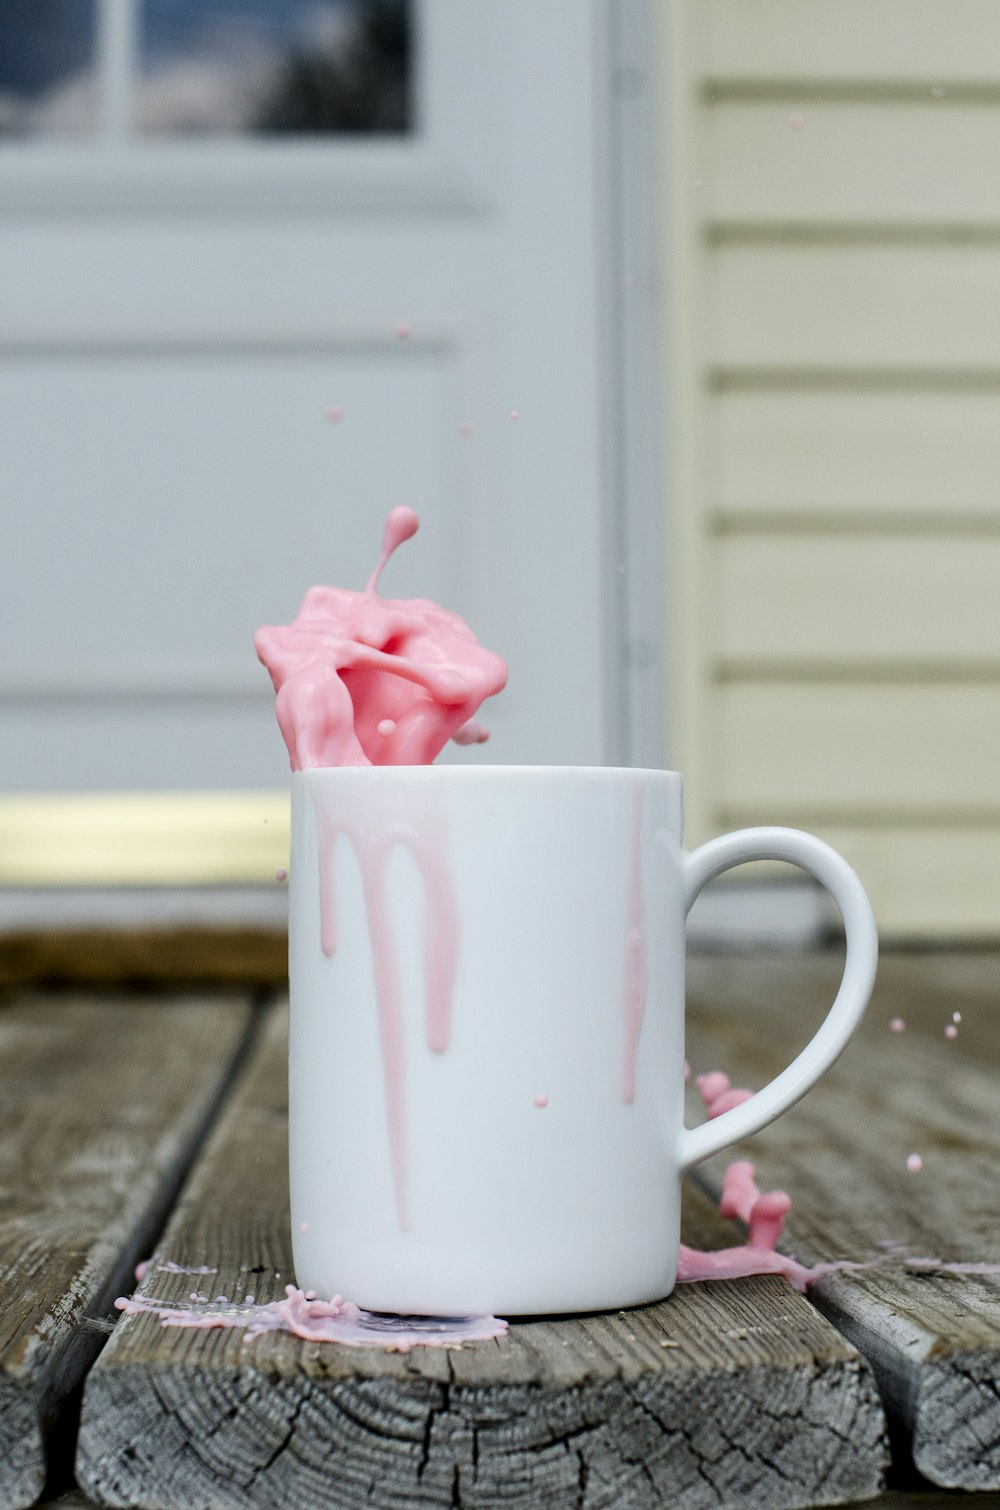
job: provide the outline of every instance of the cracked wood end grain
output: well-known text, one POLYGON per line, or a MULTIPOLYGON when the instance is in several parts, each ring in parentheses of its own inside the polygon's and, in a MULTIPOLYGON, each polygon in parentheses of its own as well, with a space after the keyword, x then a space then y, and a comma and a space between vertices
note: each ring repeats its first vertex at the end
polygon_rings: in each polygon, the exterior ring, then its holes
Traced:
POLYGON ((103 1321, 114 1288, 121 1284, 162 1219, 165 1206, 227 1076, 251 1018, 247 1002, 174 1001, 139 1008, 133 1000, 26 998, 8 1002, 0 1014, 0 1510, 34 1504, 47 1481, 46 1439, 62 1400, 78 1383, 109 1333, 103 1321))
MULTIPOLYGON (((762 1184, 785 1186, 794 1200, 783 1246, 806 1263, 843 1257, 863 1261, 879 1257, 878 1240, 895 1241, 911 1256, 955 1262, 1000 1262, 997 1173, 1000 1163, 1000 1100, 996 1091, 1000 1053, 1000 955, 987 953, 900 955, 884 960, 867 1019, 838 1064, 800 1104, 741 1151, 757 1163, 762 1184), (958 1038, 949 1042, 943 1032, 956 1010, 963 1015, 958 1038), (906 1171, 910 1152, 921 1154, 924 1168, 916 1175, 906 1171), (904 1018, 905 1033, 890 1032, 889 1021, 904 1018)), ((1000 1277, 910 1272, 891 1259, 873 1270, 829 1276, 812 1288, 811 1295, 831 1321, 873 1362, 896 1445, 931 1483, 974 1491, 1000 1489, 1000 1277)), ((697 1069, 722 1066, 738 1084, 761 1086, 805 1042, 835 993, 841 966, 837 952, 825 955, 695 959, 689 972, 689 1052, 697 1069)), ((719 1186, 722 1160, 705 1167, 710 1187, 719 1186)))
MULTIPOLYGON (((609 1507, 792 1507, 865 1499, 879 1489, 885 1457, 884 1422, 871 1374, 860 1356, 783 1280, 773 1278, 681 1288, 669 1301, 635 1311, 515 1323, 507 1338, 454 1350, 418 1349, 408 1355, 306 1342, 272 1333, 244 1345, 238 1332, 165 1329, 148 1314, 124 1318, 86 1383, 77 1463, 78 1481, 98 1505, 210 1510, 334 1510, 380 1507, 609 1507)), ((272 1299, 290 1277, 286 1171, 286 1030, 283 1015, 275 1013, 175 1211, 160 1247, 161 1259, 219 1266, 212 1293, 272 1299)), ((695 1191, 685 1210, 687 1240, 722 1247, 734 1235, 695 1191)), ((161 1276, 144 1287, 169 1300, 185 1297, 193 1280, 161 1276)))

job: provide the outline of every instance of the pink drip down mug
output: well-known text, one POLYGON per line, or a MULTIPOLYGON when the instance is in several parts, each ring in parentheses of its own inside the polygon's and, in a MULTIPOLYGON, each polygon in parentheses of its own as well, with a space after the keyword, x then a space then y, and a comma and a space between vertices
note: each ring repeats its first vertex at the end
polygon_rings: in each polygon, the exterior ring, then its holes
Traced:
POLYGON ((558 1313, 617 1308, 664 1298, 675 1283, 679 1243, 679 1181, 690 1166, 766 1125, 795 1102, 839 1055, 868 1003, 876 969, 877 935, 868 896, 845 860, 814 836, 786 828, 752 828, 713 840, 690 854, 683 849, 682 778, 671 772, 609 768, 380 766, 306 770, 293 774, 290 892, 290 1166, 294 1264, 299 1285, 326 1297, 340 1292, 371 1310, 433 1315, 558 1313), (844 979, 828 1015, 811 1042, 779 1076, 750 1100, 689 1131, 683 1124, 685 919, 708 880, 742 861, 788 860, 826 885, 844 917, 847 945, 844 979))

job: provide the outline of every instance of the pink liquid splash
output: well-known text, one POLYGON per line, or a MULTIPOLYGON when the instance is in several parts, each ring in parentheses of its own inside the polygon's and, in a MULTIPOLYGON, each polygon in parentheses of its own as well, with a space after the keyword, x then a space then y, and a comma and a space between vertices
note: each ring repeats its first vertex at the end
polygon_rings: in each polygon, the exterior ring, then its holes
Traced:
POLYGON ((245 1344, 266 1333, 285 1332, 309 1342, 336 1342, 351 1347, 376 1346, 405 1353, 418 1346, 455 1347, 474 1341, 487 1341, 506 1335, 508 1323, 490 1314, 466 1317, 430 1317, 398 1316, 367 1311, 338 1295, 326 1302, 289 1284, 282 1299, 257 1305, 249 1295, 243 1304, 230 1304, 223 1295, 211 1302, 192 1294, 192 1306, 174 1305, 148 1296, 118 1297, 114 1308, 127 1315, 150 1314, 158 1316, 163 1326, 196 1329, 241 1329, 245 1344))
POLYGON ((425 599, 385 600, 378 596, 379 576, 395 549, 416 532, 419 522, 414 510, 400 505, 388 514, 380 557, 363 592, 317 585, 309 589, 291 626, 261 626, 253 637, 258 656, 270 673, 276 692, 276 711, 293 769, 342 766, 430 764, 449 740, 459 734, 464 742, 479 742, 487 735, 480 724, 467 729, 485 698, 502 690, 508 673, 503 659, 479 645, 467 624, 458 616, 425 599))
MULTIPOLYGON (((719 1206, 721 1216, 741 1221, 748 1229, 748 1242, 731 1248, 707 1252, 680 1245, 677 1283, 743 1278, 763 1274, 781 1274, 802 1294, 811 1283, 827 1274, 871 1267, 867 1264, 843 1261, 807 1267, 776 1251, 792 1201, 785 1191, 761 1192, 755 1182, 755 1167, 747 1161, 734 1161, 725 1172, 719 1206)), ((695 1084, 710 1119, 751 1098, 752 1091, 731 1087, 728 1076, 719 1070, 695 1077, 695 1084)), ((685 1064, 685 1080, 690 1074, 685 1064)))

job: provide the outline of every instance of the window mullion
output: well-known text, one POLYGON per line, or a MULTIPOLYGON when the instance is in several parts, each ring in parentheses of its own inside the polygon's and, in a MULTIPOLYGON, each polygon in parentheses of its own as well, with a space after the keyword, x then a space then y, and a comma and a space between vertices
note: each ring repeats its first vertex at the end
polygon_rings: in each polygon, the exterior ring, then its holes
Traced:
POLYGON ((137 0, 98 0, 98 49, 101 108, 101 137, 108 145, 122 145, 132 138, 133 131, 132 113, 138 41, 137 0))

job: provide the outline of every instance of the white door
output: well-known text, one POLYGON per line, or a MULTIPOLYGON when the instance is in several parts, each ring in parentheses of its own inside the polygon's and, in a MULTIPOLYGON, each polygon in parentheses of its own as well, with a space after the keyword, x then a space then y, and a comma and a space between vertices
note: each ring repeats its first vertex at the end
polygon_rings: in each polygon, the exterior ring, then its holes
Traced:
MULTIPOLYGON (((287 767, 265 676, 250 642, 257 622, 288 622, 309 584, 362 585, 373 563, 388 507, 413 503, 424 526, 385 574, 388 595, 428 595, 466 615, 480 639, 510 661, 510 686, 487 712, 493 743, 460 759, 582 763, 659 758, 656 708, 663 660, 652 614, 637 628, 628 574, 650 551, 623 527, 626 441, 613 323, 627 297, 626 329, 651 293, 622 246, 612 113, 636 98, 636 80, 615 59, 618 9, 566 0, 412 0, 410 64, 396 56, 379 131, 303 130, 298 95, 315 86, 316 56, 358 43, 345 0, 34 0, 53 37, 25 61, 14 7, 0 29, 0 291, 0 418, 5 549, 0 554, 0 786, 9 790, 280 786, 287 767), (266 97, 270 132, 244 128, 266 97), (628 745, 636 727, 648 731, 643 751, 628 745)), ((630 509, 649 504, 632 468, 630 509)))

